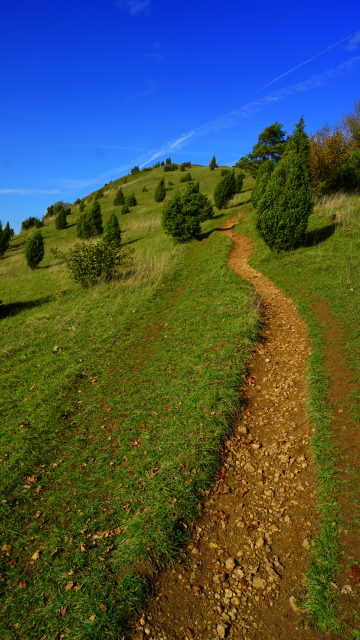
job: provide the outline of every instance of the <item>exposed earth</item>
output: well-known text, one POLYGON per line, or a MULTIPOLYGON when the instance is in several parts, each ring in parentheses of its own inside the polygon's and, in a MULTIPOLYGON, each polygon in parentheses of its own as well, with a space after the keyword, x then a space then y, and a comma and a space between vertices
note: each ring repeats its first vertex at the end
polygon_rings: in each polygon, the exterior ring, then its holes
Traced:
POLYGON ((146 609, 134 625, 130 637, 134 640, 215 640, 221 638, 244 640, 309 640, 333 638, 332 634, 320 632, 310 628, 306 614, 301 608, 301 598, 304 593, 303 580, 316 531, 315 486, 314 470, 310 460, 309 444, 313 430, 306 417, 304 378, 309 348, 306 328, 292 303, 269 279, 246 264, 252 248, 250 240, 233 231, 234 219, 222 230, 235 243, 228 259, 230 266, 238 274, 252 283, 258 295, 262 311, 262 339, 256 346, 241 393, 244 403, 236 418, 233 436, 225 443, 221 467, 211 491, 206 493, 203 510, 181 562, 159 575, 146 609))

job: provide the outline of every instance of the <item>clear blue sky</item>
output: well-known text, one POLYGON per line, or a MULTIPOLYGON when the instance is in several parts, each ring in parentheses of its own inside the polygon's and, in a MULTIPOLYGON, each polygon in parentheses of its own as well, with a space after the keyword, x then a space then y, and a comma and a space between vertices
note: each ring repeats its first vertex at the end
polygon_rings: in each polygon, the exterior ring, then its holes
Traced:
POLYGON ((0 220, 11 224, 18 232, 21 221, 31 215, 42 216, 49 205, 60 199, 72 202, 130 170, 133 165, 165 159, 169 154, 175 162, 190 160, 194 163, 207 164, 215 153, 219 164, 232 164, 251 149, 261 131, 274 121, 280 121, 289 133, 302 114, 309 134, 327 122, 332 125, 344 114, 352 110, 355 100, 360 99, 360 7, 357 1, 305 0, 300 4, 287 1, 246 3, 235 0, 225 2, 164 0, 64 0, 60 2, 19 0, 3 4, 0 25, 1 94, 0 99, 0 220))

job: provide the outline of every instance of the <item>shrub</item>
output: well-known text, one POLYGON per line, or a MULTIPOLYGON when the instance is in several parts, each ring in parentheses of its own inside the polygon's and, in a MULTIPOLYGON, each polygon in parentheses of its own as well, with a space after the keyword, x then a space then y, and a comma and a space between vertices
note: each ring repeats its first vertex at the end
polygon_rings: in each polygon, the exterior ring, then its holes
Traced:
POLYGON ((76 243, 73 249, 66 254, 66 262, 73 280, 74 280, 84 288, 88 288, 100 282, 107 282, 124 276, 130 273, 133 262, 133 249, 126 247, 120 247, 114 243, 107 244, 102 240, 95 243, 76 243))
POLYGON ((104 236, 104 241, 108 243, 114 243, 120 246, 121 240, 121 232, 118 220, 117 215, 112 213, 105 227, 104 236))
POLYGON ((21 229, 22 231, 27 230, 34 227, 37 228, 41 228, 43 225, 43 223, 39 218, 31 216, 22 222, 21 229))
POLYGON ((304 122, 301 118, 293 135, 289 138, 285 152, 282 158, 275 167, 268 181, 264 194, 258 202, 256 227, 268 246, 277 252, 291 250, 302 244, 304 240, 309 216, 312 211, 313 205, 311 196, 310 175, 310 150, 309 141, 304 129, 304 122))
POLYGON ((200 223, 206 219, 213 217, 213 208, 210 202, 206 196, 198 192, 198 183, 193 184, 189 183, 186 193, 182 197, 178 193, 163 207, 162 222, 165 231, 169 234, 178 242, 186 242, 197 236, 200 232, 201 227, 200 223))
POLYGON ((342 165, 326 180, 319 184, 319 194, 324 195, 338 191, 349 192, 360 191, 360 149, 352 153, 342 165))
POLYGON ((124 205, 125 199, 121 186, 117 191, 114 198, 113 203, 114 206, 124 205))
POLYGON ((99 202, 95 201, 92 206, 89 212, 87 212, 81 215, 77 223, 77 231, 78 237, 82 239, 87 239, 99 235, 103 233, 102 217, 101 212, 101 207, 99 202))
POLYGON ((166 157, 165 164, 166 165, 168 166, 172 164, 171 159, 169 156, 167 159, 166 157))
POLYGON ((165 199, 166 193, 165 184, 165 180, 162 178, 159 182, 156 188, 154 195, 154 200, 157 202, 161 202, 165 199))
POLYGON ((226 170, 223 176, 219 182, 216 186, 214 192, 214 198, 215 204, 218 209, 223 209, 233 197, 236 193, 236 189, 234 171, 226 170))
POLYGON ((236 193, 241 193, 243 186, 245 175, 243 172, 241 172, 236 175, 235 176, 235 185, 236 193))
POLYGON ((56 215, 55 222, 55 226, 57 230, 63 229, 67 227, 67 215, 71 215, 71 208, 69 207, 65 207, 64 203, 58 203, 54 205, 54 212, 56 215))
POLYGON ((218 167, 218 164, 217 164, 215 155, 214 155, 211 160, 209 164, 209 165, 210 170, 213 170, 218 167))
POLYGON ((25 246, 25 255, 26 261, 28 265, 31 269, 35 269, 42 260, 44 256, 44 244, 43 237, 41 231, 35 231, 27 240, 25 246))
POLYGON ((190 182, 192 179, 190 172, 189 172, 180 178, 180 181, 181 183, 190 182))
POLYGON ((128 205, 130 207, 135 206, 137 205, 137 201, 134 193, 131 193, 125 197, 125 201, 128 205))
POLYGON ((184 171, 188 168, 191 168, 191 162, 189 161, 187 162, 185 162, 181 163, 180 167, 180 171, 184 171))
POLYGON ((143 192, 147 192, 148 190, 146 186, 143 186, 142 191, 143 192))
POLYGON ((134 175, 139 173, 140 171, 139 166, 135 165, 137 166, 134 166, 131 170, 131 174, 134 175))
POLYGON ((125 201, 123 205, 121 207, 121 214, 126 214, 130 213, 130 208, 127 202, 125 201))
POLYGON ((10 226, 8 221, 3 230, 1 222, 0 220, 0 255, 3 255, 8 248, 9 247, 10 239, 14 234, 14 231, 10 226))
POLYGON ((95 191, 94 198, 96 200, 97 200, 103 197, 104 195, 104 188, 99 189, 96 193, 95 191))
POLYGON ((178 170, 178 165, 174 164, 168 164, 164 166, 164 172, 167 172, 174 171, 178 170))
POLYGON ((274 164, 269 160, 265 160, 260 166, 257 173, 256 178, 256 182, 254 187, 252 193, 251 199, 254 207, 257 208, 259 202, 262 196, 264 195, 268 181, 274 168, 274 164))
POLYGON ((82 199, 79 205, 79 210, 80 212, 84 212, 85 210, 85 201, 83 200, 82 199))

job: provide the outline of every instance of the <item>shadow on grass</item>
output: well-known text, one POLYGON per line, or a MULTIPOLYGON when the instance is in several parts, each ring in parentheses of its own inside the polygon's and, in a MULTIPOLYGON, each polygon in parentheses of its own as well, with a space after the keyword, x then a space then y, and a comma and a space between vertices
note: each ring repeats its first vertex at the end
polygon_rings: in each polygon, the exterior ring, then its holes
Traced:
POLYGON ((213 233, 217 231, 231 230, 232 229, 236 226, 237 223, 235 223, 225 229, 223 228, 218 228, 218 227, 210 229, 209 231, 202 233, 197 236, 197 240, 201 241, 202 240, 206 239, 213 233))
POLYGON ((121 246, 124 246, 132 244, 143 239, 144 238, 146 237, 144 235, 143 237, 137 238, 133 240, 128 241, 128 242, 121 243, 121 246))
POLYGON ((53 296, 46 296, 48 297, 41 298, 37 300, 11 303, 7 304, 0 304, 0 319, 3 319, 9 316, 13 316, 18 314, 25 310, 45 304, 53 300, 53 296))
POLYGON ((305 241, 304 242, 304 246, 308 247, 313 246, 319 244, 327 239, 332 236, 336 229, 337 225, 336 223, 333 223, 321 228, 315 229, 306 233, 305 241))

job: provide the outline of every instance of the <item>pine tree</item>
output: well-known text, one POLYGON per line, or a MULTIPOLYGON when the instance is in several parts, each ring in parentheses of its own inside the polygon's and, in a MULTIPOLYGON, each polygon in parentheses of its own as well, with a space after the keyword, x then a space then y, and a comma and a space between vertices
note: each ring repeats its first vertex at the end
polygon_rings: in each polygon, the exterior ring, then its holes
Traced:
POLYGON ((235 185, 236 193, 241 193, 243 186, 245 175, 242 171, 235 176, 235 185))
POLYGON ((72 211, 69 209, 67 209, 62 206, 59 210, 55 219, 55 226, 57 230, 65 229, 67 226, 67 215, 72 211))
POLYGON ((28 265, 31 269, 35 269, 44 257, 44 244, 43 237, 41 231, 36 231, 33 235, 28 238, 25 245, 25 253, 26 261, 28 265))
POLYGON ((117 191, 113 202, 114 206, 124 205, 125 198, 121 186, 117 191))
POLYGON ((210 170, 214 171, 213 170, 218 167, 218 164, 217 164, 215 155, 214 154, 210 162, 209 166, 210 170))
POLYGON ((165 181, 163 177, 159 182, 156 188, 154 195, 154 200, 157 202, 162 202, 165 198, 166 194, 165 183, 165 181))
POLYGON ((99 202, 95 201, 91 207, 90 211, 83 213, 80 217, 77 223, 77 229, 78 237, 83 239, 87 239, 102 234, 103 230, 101 210, 101 206, 99 202))
POLYGON ((121 233, 119 223, 116 214, 111 214, 111 215, 105 227, 104 238, 105 243, 115 243, 119 245, 121 244, 121 233))
POLYGON ((311 196, 310 173, 309 169, 310 163, 310 149, 307 135, 304 130, 304 122, 302 118, 297 125, 293 135, 289 139, 284 155, 276 166, 269 179, 264 194, 258 202, 256 226, 263 238, 270 248, 278 252, 291 250, 299 246, 304 242, 308 220, 313 208, 313 204, 311 196))

